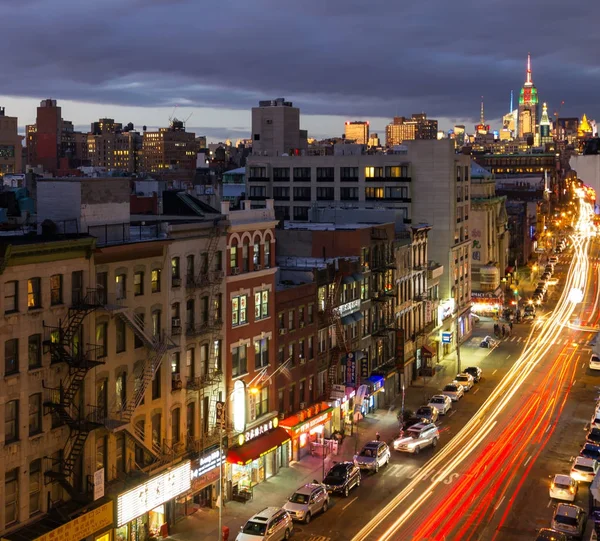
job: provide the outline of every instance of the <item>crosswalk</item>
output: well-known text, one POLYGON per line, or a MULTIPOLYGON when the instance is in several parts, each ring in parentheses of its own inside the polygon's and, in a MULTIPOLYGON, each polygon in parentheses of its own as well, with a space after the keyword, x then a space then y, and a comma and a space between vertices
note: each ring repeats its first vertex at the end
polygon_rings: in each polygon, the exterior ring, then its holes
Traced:
MULTIPOLYGON (((583 346, 585 347, 590 345, 590 340, 587 338, 580 338, 575 340, 567 338, 559 338, 549 342, 553 345, 560 346, 562 345, 577 344, 577 346, 583 346)), ((524 343, 527 341, 527 337, 515 336, 504 338, 503 342, 507 342, 524 343)))
POLYGON ((323 536, 317 535, 313 535, 309 537, 307 541, 332 541, 330 537, 323 536))

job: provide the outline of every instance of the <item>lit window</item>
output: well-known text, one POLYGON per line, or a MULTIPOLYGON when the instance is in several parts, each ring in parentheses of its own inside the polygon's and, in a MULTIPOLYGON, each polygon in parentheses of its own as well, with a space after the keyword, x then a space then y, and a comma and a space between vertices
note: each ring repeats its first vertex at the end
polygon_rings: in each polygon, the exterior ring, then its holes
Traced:
POLYGON ((258 320, 266 318, 269 316, 269 312, 268 308, 269 302, 269 292, 265 290, 265 291, 255 293, 255 320, 258 320))
POLYGON ((233 297, 231 301, 232 313, 232 325, 233 327, 247 323, 247 295, 238 295, 240 296, 233 297))

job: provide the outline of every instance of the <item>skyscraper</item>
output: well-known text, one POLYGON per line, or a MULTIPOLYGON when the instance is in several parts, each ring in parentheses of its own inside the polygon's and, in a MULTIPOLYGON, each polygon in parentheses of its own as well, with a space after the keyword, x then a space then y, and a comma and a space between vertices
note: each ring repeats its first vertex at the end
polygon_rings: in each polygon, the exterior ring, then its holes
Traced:
POLYGON ((543 103, 542 114, 540 121, 540 144, 551 143, 553 140, 552 131, 546 103, 543 103))
POLYGON ((345 139, 349 141, 353 141, 358 144, 367 144, 369 139, 369 122, 363 121, 345 121, 345 139))
POLYGON ((533 83, 532 79, 531 60, 531 55, 528 53, 527 61, 526 80, 520 91, 518 110, 518 138, 526 138, 529 136, 535 136, 539 119, 539 114, 538 110, 539 106, 537 89, 533 83))

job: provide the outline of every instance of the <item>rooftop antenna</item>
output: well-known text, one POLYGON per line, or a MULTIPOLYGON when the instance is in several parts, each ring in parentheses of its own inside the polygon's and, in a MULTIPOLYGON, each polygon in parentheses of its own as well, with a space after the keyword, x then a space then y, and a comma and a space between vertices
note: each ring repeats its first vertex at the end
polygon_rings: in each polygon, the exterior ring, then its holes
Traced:
POLYGON ((188 117, 183 121, 185 127, 185 124, 186 126, 189 119, 190 119, 193 114, 193 110, 188 117))
POLYGON ((177 103, 174 107, 172 112, 170 116, 169 117, 169 124, 173 124, 172 123, 175 118, 175 116, 174 115, 178 106, 178 104, 177 103))
POLYGON ((481 126, 485 126, 484 111, 484 98, 485 97, 481 96, 481 103, 480 118, 480 122, 481 126))

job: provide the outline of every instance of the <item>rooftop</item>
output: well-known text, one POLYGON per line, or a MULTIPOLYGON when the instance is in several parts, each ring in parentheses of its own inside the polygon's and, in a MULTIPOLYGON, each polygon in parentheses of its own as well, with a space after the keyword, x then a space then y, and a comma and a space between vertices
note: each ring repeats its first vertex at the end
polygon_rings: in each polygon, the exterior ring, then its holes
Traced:
POLYGON ((278 256, 276 259, 280 269, 285 270, 302 269, 305 271, 309 271, 316 268, 319 269, 326 268, 328 264, 334 264, 336 261, 341 259, 355 261, 359 261, 359 257, 350 257, 344 256, 332 258, 301 257, 299 256, 278 256))
MULTIPOLYGON (((302 222, 284 221, 284 229, 295 230, 331 231, 340 230, 352 230, 365 229, 377 226, 388 225, 388 223, 376 222, 368 222, 346 223, 338 224, 330 222, 317 223, 309 222, 302 222)), ((389 223, 390 226, 395 224, 389 223)))

